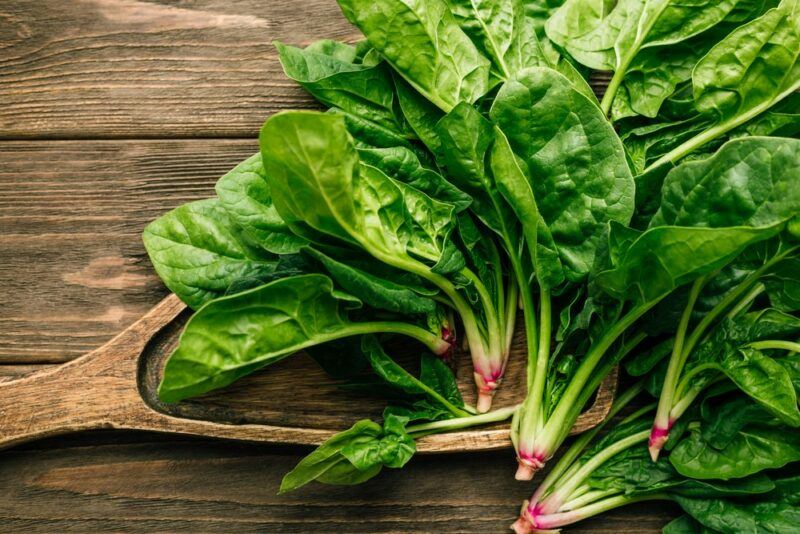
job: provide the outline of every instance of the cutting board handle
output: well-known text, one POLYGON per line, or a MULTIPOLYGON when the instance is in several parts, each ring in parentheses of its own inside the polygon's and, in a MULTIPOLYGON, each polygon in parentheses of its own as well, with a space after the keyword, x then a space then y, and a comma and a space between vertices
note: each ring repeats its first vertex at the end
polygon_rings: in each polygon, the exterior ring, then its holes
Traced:
POLYGON ((152 337, 177 318, 186 307, 175 295, 169 295, 139 320, 103 346, 69 363, 12 381, 0 384, 0 449, 36 439, 82 430, 108 428, 168 432, 224 438, 278 443, 315 444, 326 440, 332 432, 327 430, 299 429, 253 424, 229 424, 176 417, 155 410, 145 402, 140 387, 140 358, 152 337))
POLYGON ((185 305, 172 294, 163 300, 139 320, 103 346, 67 364, 32 374, 20 379, 0 384, 0 448, 26 441, 66 432, 88 429, 122 427, 134 417, 149 409, 142 400, 137 383, 139 357, 152 336, 172 321, 185 309, 185 305))

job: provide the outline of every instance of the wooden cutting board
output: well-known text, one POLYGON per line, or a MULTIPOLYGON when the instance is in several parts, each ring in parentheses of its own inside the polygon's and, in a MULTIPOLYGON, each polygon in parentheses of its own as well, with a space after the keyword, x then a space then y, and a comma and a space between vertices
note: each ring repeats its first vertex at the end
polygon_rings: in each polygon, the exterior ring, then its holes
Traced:
MULTIPOLYGON (((175 347, 180 333, 190 313, 176 296, 170 295, 132 325, 103 346, 69 363, 8 382, 0 383, 0 448, 47 436, 82 430, 104 428, 148 430, 273 443, 315 445, 364 417, 378 418, 386 401, 343 391, 306 354, 297 354, 227 388, 201 398, 172 405, 161 403, 155 393, 165 361, 175 347)), ((491 450, 510 446, 508 423, 425 437, 418 442, 419 452, 434 452, 491 450)), ((496 395, 494 408, 518 404, 524 398, 525 366, 524 332, 517 330, 505 382, 496 395)), ((615 392, 616 376, 614 372, 602 385, 593 404, 579 419, 572 432, 579 432, 596 425, 607 415, 615 392)), ((468 354, 459 354, 456 359, 456 371, 461 391, 468 403, 475 404, 475 389, 468 354)), ((413 347, 405 346, 398 352, 405 353, 405 363, 415 361, 413 347)))

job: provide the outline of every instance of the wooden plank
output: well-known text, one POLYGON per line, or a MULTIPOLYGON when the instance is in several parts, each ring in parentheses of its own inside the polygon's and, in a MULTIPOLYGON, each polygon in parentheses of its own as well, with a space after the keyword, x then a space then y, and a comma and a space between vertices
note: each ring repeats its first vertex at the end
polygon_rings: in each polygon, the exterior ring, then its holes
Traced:
POLYGON ((198 140, 190 141, 98 141, 4 142, 0 144, 0 281, 0 363, 64 362, 95 348, 132 323, 167 293, 153 271, 139 237, 146 223, 181 203, 213 195, 213 183, 235 164, 257 150, 256 140, 198 140))
MULTIPOLYGON (((32 447, 10 450, 0 456, 0 522, 6 530, 31 532, 86 531, 307 532, 505 532, 534 486, 513 481, 514 460, 510 454, 490 453, 415 458, 402 470, 385 470, 376 479, 357 487, 338 487, 313 484, 287 495, 275 495, 281 478, 296 463, 305 451, 227 442, 174 439, 166 443, 143 434, 120 440, 117 433, 101 433, 78 440, 50 440, 32 447)), ((677 510, 667 503, 650 503, 609 512, 597 520, 586 522, 566 531, 633 534, 658 531, 677 510)))
POLYGON ((315 106, 303 90, 284 76, 272 43, 273 39, 300 46, 325 37, 352 41, 359 38, 359 32, 347 23, 334 0, 201 0, 186 2, 123 0, 49 0, 45 2, 3 2, 0 7, 0 132, 3 139, 59 138, 214 137, 253 137, 266 117, 279 110, 315 106))

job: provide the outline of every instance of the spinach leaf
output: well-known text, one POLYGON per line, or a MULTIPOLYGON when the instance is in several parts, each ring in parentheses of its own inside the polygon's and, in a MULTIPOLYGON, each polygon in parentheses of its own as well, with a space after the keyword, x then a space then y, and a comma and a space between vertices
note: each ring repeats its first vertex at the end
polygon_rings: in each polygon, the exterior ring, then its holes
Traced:
POLYGON ((620 140, 594 103, 573 87, 567 79, 551 69, 533 68, 522 72, 517 79, 509 81, 501 88, 491 109, 491 117, 506 137, 510 146, 519 159, 531 186, 540 216, 549 229, 564 278, 577 282, 587 275, 594 263, 597 249, 603 239, 603 230, 610 220, 628 224, 633 211, 634 186, 620 140))
POLYGON ((181 336, 178 347, 168 359, 159 389, 159 397, 165 402, 174 402, 228 385, 238 379, 306 347, 354 335, 376 332, 396 331, 427 338, 423 329, 390 322, 358 323, 350 321, 346 315, 346 308, 361 304, 350 296, 334 290, 331 280, 323 275, 310 274, 281 279, 252 290, 208 302, 192 316, 181 336))
POLYGON ((292 233, 288 226, 279 215, 273 204, 260 153, 258 153, 245 160, 219 179, 215 188, 220 204, 230 216, 254 242, 268 251, 277 254, 289 254, 297 252, 306 243, 304 239, 292 233))
POLYGON ((421 362, 420 381, 443 397, 453 405, 460 408, 464 408, 464 402, 458 387, 454 374, 441 358, 426 353, 422 355, 421 362))
POLYGON ((451 204, 458 213, 469 207, 472 202, 471 196, 460 190, 435 170, 425 167, 413 151, 404 147, 392 147, 390 148, 362 148, 358 150, 361 161, 366 164, 377 168, 389 176, 414 188, 437 200, 451 204))
MULTIPOLYGON (((547 22, 546 29, 548 36, 582 64, 597 70, 614 71, 614 75, 602 103, 604 112, 608 112, 618 89, 632 65, 639 75, 645 72, 633 63, 640 53, 669 45, 672 54, 681 55, 681 51, 673 50, 676 44, 696 36, 723 21, 739 0, 682 2, 667 0, 621 0, 611 3, 588 0, 567 0, 547 22)), ((675 74, 648 79, 648 89, 653 88, 655 92, 662 88, 660 98, 666 97, 680 80, 675 74)), ((655 69, 661 75, 663 69, 655 69)))
POLYGON ((678 472, 685 476, 700 479, 720 479, 725 480, 744 477, 768 469, 779 468, 791 462, 800 461, 800 435, 796 432, 788 432, 784 429, 754 424, 740 429, 736 434, 724 447, 717 449, 704 440, 700 431, 692 431, 689 436, 677 444, 670 454, 669 459, 678 472))
POLYGON ((721 366, 724 373, 742 390, 772 414, 779 418, 785 423, 794 427, 800 426, 800 411, 797 404, 797 396, 789 373, 781 364, 757 350, 749 348, 744 348, 737 351, 727 352, 722 359, 721 366))
MULTIPOLYGON (((280 493, 286 493, 296 489, 318 478, 345 461, 341 453, 342 449, 351 444, 373 441, 381 435, 382 429, 379 425, 369 420, 361 420, 350 428, 331 437, 306 457, 291 471, 284 476, 280 489, 280 493)), ((341 477, 341 469, 337 469, 338 473, 337 479, 346 480, 346 477, 341 477)), ((377 475, 376 471, 372 476, 377 475)))
POLYGON ((143 234, 144 245, 158 274, 170 290, 176 294, 189 306, 196 309, 212 299, 224 295, 231 284, 240 279, 268 275, 275 270, 278 258, 260 247, 228 214, 215 198, 186 204, 167 213, 147 226, 143 234))
POLYGON ((297 489, 314 480, 327 484, 342 485, 350 485, 362 483, 377 475, 384 467, 399 468, 406 464, 416 451, 414 440, 405 431, 406 420, 397 416, 389 415, 381 426, 369 420, 361 420, 348 430, 337 434, 330 438, 302 460, 297 466, 284 477, 281 484, 280 493, 285 493, 297 489))
POLYGON ((800 13, 796 0, 783 0, 778 7, 734 31, 716 45, 696 66, 692 76, 696 106, 701 113, 712 115, 719 121, 736 120, 742 124, 751 114, 755 116, 800 88, 800 65, 797 60, 800 53, 800 13))
POLYGON ((758 137, 732 140, 724 145, 718 152, 708 159, 683 163, 671 171, 665 178, 661 198, 661 206, 651 221, 650 227, 667 225, 720 227, 746 224, 758 227, 772 225, 777 220, 786 220, 800 211, 800 190, 796 186, 800 176, 800 140, 783 138, 758 137))
POLYGON ((329 40, 315 42, 304 50, 276 42, 280 60, 286 75, 300 84, 318 100, 329 107, 339 108, 345 112, 376 124, 400 135, 404 134, 404 125, 399 121, 395 112, 395 99, 393 82, 387 66, 383 63, 367 64, 357 62, 355 47, 329 40))
POLYGON ((386 59, 388 63, 428 100, 446 112, 461 101, 472 103, 488 91, 490 63, 479 51, 457 24, 446 3, 442 0, 339 0, 339 4, 348 20, 360 28, 370 43, 386 59))
POLYGON ((675 495, 674 499, 683 509, 687 513, 707 528, 726 533, 745 532, 791 532, 796 526, 800 520, 800 507, 791 504, 767 501, 751 503, 741 503, 736 501, 720 499, 690 499, 675 495))
POLYGON ((398 313, 413 314, 429 314, 434 312, 437 305, 435 301, 428 297, 422 295, 412 287, 399 284, 387 278, 380 277, 361 269, 351 264, 336 260, 320 251, 309 247, 303 251, 320 262, 339 286, 345 291, 372 307, 398 313))
POLYGON ((437 359, 433 356, 422 358, 422 371, 419 379, 412 375, 385 353, 380 344, 373 336, 365 336, 362 340, 362 350, 367 357, 374 372, 387 384, 402 391, 408 395, 424 397, 428 404, 447 410, 451 417, 459 417, 468 415, 466 411, 461 410, 463 403, 451 372, 443 362, 439 361, 440 367, 435 367, 430 358, 437 359))
POLYGON ((446 242, 453 227, 453 206, 434 200, 409 186, 388 177, 375 167, 360 164, 358 154, 341 118, 312 112, 286 112, 276 115, 266 122, 261 134, 262 153, 277 209, 286 221, 304 223, 319 231, 359 246, 380 260, 399 268, 420 265, 413 255, 435 263, 442 258, 446 242))

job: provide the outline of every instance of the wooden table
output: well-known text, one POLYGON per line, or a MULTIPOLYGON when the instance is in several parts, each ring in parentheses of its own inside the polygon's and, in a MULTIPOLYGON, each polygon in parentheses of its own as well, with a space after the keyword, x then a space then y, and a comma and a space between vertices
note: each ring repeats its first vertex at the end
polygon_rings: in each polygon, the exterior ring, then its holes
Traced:
MULTIPOLYGON (((167 293, 149 264, 139 237, 145 223, 180 203, 210 196, 215 179, 257 148, 256 133, 266 117, 279 110, 316 107, 312 101, 282 73, 271 40, 303 45, 320 38, 358 40, 358 33, 344 21, 334 0, 208 0, 186 1, 90 0, 0 0, 0 381, 70 360, 98 346, 131 323, 167 293)), ((64 531, 457 532, 503 532, 534 486, 513 481, 514 458, 511 452, 415 458, 402 472, 386 472, 363 487, 343 488, 315 485, 286 496, 275 496, 280 478, 307 450, 158 435, 107 431, 50 439, 0 453, 0 531, 64 531)), ((591 532, 656 532, 676 511, 671 505, 653 504, 611 513, 573 530, 591 532)))

